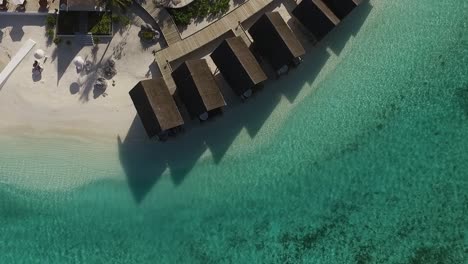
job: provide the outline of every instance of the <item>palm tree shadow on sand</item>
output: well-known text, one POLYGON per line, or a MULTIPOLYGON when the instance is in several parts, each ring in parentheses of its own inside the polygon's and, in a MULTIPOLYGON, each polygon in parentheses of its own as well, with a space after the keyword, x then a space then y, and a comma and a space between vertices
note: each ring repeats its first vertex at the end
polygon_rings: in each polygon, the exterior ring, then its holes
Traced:
MULTIPOLYGON (((323 41, 308 50, 303 62, 300 66, 278 80, 274 80, 271 76, 262 89, 247 101, 243 103, 229 90, 225 90, 226 85, 220 85, 227 104, 224 113, 210 121, 202 123, 186 120, 185 131, 174 138, 164 142, 151 141, 147 137, 139 117, 135 116, 125 138, 118 137, 117 141, 120 161, 126 175, 128 185, 137 203, 140 203, 157 182, 166 170, 175 185, 180 185, 200 159, 204 157, 208 157, 205 161, 220 164, 224 156, 244 128, 250 137, 254 138, 280 102, 283 96, 292 104, 303 86, 312 84, 330 56, 328 52, 328 41, 323 41)), ((351 17, 346 23, 351 23, 355 26, 344 26, 340 29, 332 31, 328 37, 330 41, 345 42, 336 44, 339 47, 344 47, 350 36, 356 33, 371 10, 365 6, 358 6, 354 12, 358 14, 351 17), (358 17, 359 14, 366 17, 358 17)), ((215 78, 219 83, 224 81, 219 73, 215 73, 215 78)))

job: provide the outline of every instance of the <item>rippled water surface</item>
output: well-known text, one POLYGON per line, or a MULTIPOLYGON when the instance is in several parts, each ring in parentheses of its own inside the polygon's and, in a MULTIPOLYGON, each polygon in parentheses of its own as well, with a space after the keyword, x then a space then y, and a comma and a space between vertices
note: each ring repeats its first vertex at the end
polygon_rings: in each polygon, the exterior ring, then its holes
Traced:
POLYGON ((175 141, 158 144, 143 142, 137 139, 142 130, 136 118, 127 136, 123 135, 110 147, 106 143, 59 139, 1 138, 0 155, 0 263, 463 263, 467 256, 468 90, 468 2, 464 0, 394 0, 390 1, 372 1, 361 6, 318 46, 308 53, 303 65, 278 81, 269 84, 252 101, 231 109, 220 119, 187 132, 175 141))

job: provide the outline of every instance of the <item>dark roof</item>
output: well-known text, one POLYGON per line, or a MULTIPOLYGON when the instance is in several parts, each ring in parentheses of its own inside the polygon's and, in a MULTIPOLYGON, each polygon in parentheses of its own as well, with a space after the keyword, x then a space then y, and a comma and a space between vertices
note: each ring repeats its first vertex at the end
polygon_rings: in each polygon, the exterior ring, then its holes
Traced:
POLYGON ((302 0, 300 4, 291 12, 312 34, 319 40, 326 36, 335 26, 335 25, 326 14, 324 14, 320 8, 315 4, 313 0, 302 0))
POLYGON ((158 78, 154 79, 143 80, 137 83, 133 89, 129 93, 140 118, 149 137, 152 137, 164 131, 184 124, 183 120, 174 100, 170 93, 166 84, 162 78, 158 78))
POLYGON ((189 113, 193 116, 198 116, 206 112, 225 106, 226 104, 217 84, 205 59, 200 59, 196 60, 192 60, 186 61, 180 65, 177 69, 172 72, 172 77, 173 77, 177 87, 177 92, 183 102, 186 106, 189 113))
POLYGON ((257 84, 265 81, 267 77, 252 53, 240 36, 225 39, 211 54, 212 59, 225 79, 234 91, 239 95, 252 88, 257 84))
POLYGON ((305 54, 304 48, 278 12, 270 12, 263 15, 255 22, 249 30, 250 34, 254 40, 255 49, 262 55, 267 58, 276 71, 284 65, 290 64, 292 60, 305 54))
POLYGON ((356 6, 356 3, 352 0, 322 0, 326 5, 340 20, 347 16, 356 6))

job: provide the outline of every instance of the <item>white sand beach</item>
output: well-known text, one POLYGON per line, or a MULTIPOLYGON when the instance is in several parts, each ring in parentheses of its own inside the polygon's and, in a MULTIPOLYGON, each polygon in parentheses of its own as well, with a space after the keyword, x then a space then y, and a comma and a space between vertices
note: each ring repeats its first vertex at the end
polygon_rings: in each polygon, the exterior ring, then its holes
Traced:
POLYGON ((114 141, 117 134, 125 134, 136 113, 127 92, 141 79, 150 78, 158 72, 154 65, 152 51, 161 47, 158 44, 145 48, 137 37, 139 26, 132 25, 117 31, 112 39, 101 39, 102 43, 95 46, 83 46, 71 37, 68 45, 65 37, 59 45, 49 42, 45 33, 44 16, 10 16, 0 17, 1 39, 0 45, 1 49, 0 64, 6 64, 7 57, 12 57, 29 38, 37 43, 29 53, 13 72, 0 89, 0 134, 25 134, 37 136, 44 134, 65 134, 83 137, 103 137, 114 141), (95 94, 93 90, 94 83, 99 74, 99 69, 111 56, 116 62, 117 73, 110 81, 105 94, 95 94), (38 49, 44 50, 47 58, 39 60, 44 68, 40 76, 32 74, 32 65, 35 59, 34 52, 38 49), (89 73, 78 72, 72 60, 77 56, 92 61, 94 65, 89 73), (111 85, 115 80, 115 86, 111 85))

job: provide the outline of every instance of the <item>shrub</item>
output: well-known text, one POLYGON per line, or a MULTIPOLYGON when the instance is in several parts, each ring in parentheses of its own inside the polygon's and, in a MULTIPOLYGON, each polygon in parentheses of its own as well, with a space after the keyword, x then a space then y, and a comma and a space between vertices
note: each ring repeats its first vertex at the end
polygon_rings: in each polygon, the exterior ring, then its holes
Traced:
POLYGON ((104 35, 111 34, 112 20, 111 16, 108 14, 104 14, 100 19, 100 20, 97 24, 92 27, 90 31, 92 34, 99 35, 104 35))
POLYGON ((140 35, 140 37, 144 40, 153 40, 155 35, 155 33, 154 32, 146 31, 142 31, 140 35))
POLYGON ((130 24, 130 20, 127 16, 123 15, 121 15, 113 14, 111 19, 113 23, 118 23, 124 26, 128 26, 126 25, 130 24))
POLYGON ((53 38, 54 36, 54 32, 55 34, 54 29, 50 28, 48 30, 47 28, 46 34, 49 38, 53 38))
POLYGON ((226 13, 229 9, 229 0, 196 0, 184 7, 175 9, 167 9, 173 18, 175 23, 180 26, 185 26, 189 24, 193 19, 202 19, 208 16, 213 15, 220 15, 226 13))
POLYGON ((120 23, 120 16, 116 14, 113 14, 112 17, 112 22, 116 23, 120 23))
POLYGON ((120 16, 120 23, 124 26, 126 26, 130 24, 130 19, 126 16, 120 16))
POLYGON ((93 36, 93 40, 94 44, 99 44, 100 42, 100 38, 96 36, 93 36))
POLYGON ((60 37, 55 37, 53 41, 56 45, 60 44, 62 40, 60 37))
POLYGON ((56 17, 53 15, 48 15, 46 18, 46 24, 47 28, 53 28, 56 24, 57 20, 56 22, 56 17))

